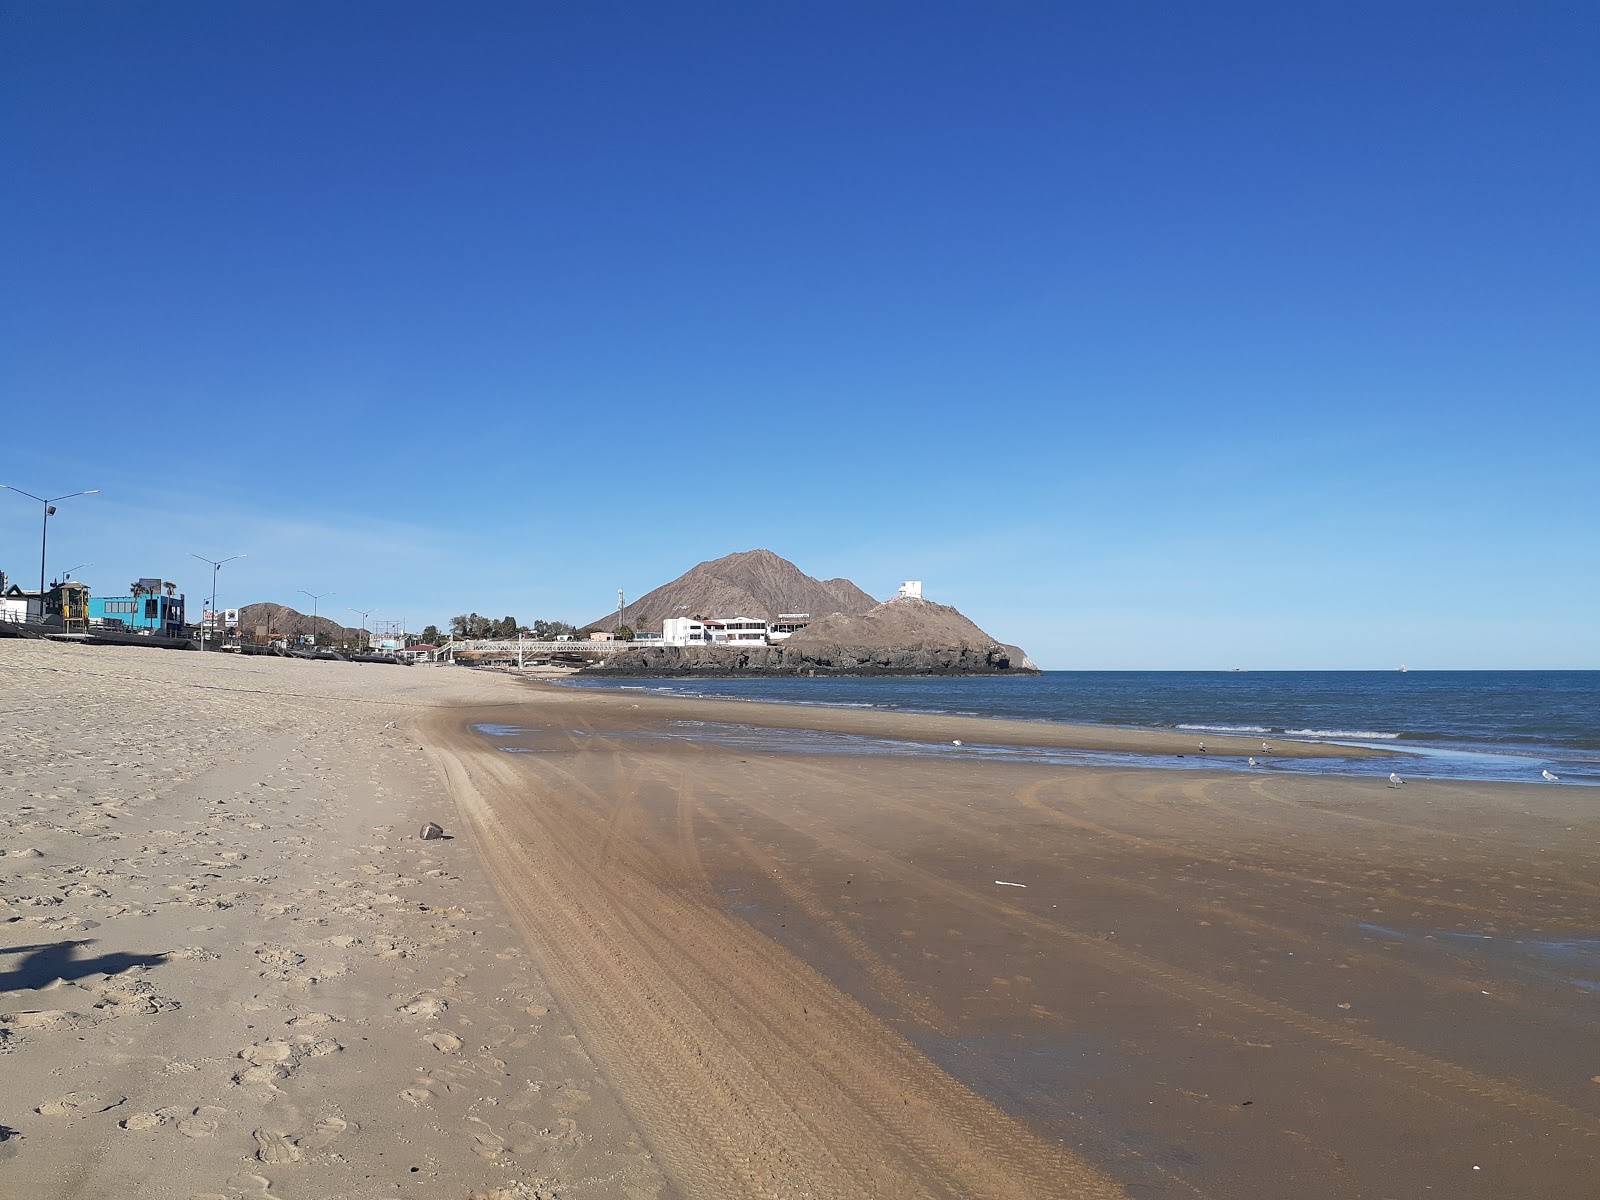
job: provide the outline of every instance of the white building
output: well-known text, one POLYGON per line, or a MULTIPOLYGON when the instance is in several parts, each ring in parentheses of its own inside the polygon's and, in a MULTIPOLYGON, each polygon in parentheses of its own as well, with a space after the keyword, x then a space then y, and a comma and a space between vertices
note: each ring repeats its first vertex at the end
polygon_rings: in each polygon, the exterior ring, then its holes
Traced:
POLYGON ((808 626, 811 618, 809 613, 802 614, 780 614, 768 627, 767 636, 770 643, 784 640, 808 626))
POLYGON ((899 587, 898 598, 909 598, 922 599, 922 581, 906 581, 899 587))
POLYGON ((704 645, 707 640, 704 622, 688 617, 674 617, 663 620, 662 644, 674 646, 704 645))
POLYGON ((706 621, 705 625, 712 642, 717 644, 762 645, 767 644, 767 621, 735 616, 729 618, 706 621))
POLYGON ((701 620, 685 617, 664 619, 661 644, 675 646, 728 645, 750 646, 768 644, 768 622, 759 619, 735 616, 726 618, 701 620))
POLYGON ((0 620, 11 622, 34 622, 41 619, 43 610, 38 591, 28 592, 13 584, 0 598, 0 620))

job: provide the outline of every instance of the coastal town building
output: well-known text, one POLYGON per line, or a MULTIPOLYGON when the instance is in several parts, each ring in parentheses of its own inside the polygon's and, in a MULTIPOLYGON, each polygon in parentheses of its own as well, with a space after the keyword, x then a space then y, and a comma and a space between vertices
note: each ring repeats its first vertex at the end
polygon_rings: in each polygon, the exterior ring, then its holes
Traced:
POLYGON ((730 618, 705 621, 705 628, 711 642, 715 644, 765 645, 767 641, 767 623, 763 620, 736 616, 730 618))
POLYGON ((36 590, 26 590, 14 584, 8 587, 0 597, 0 620, 11 622, 36 622, 43 618, 41 593, 36 590))
POLYGON ((782 614, 772 622, 750 617, 704 618, 679 617, 665 618, 658 642, 665 646, 737 645, 746 646, 763 645, 786 639, 810 624, 810 614, 782 614))
POLYGON ((899 587, 897 598, 904 599, 922 599, 922 581, 906 581, 899 587))
POLYGON ((118 627, 137 632, 148 632, 163 636, 176 637, 184 634, 185 604, 183 596, 142 593, 123 596, 93 597, 88 600, 88 615, 91 624, 118 627))
POLYGON ((773 642, 784 640, 808 626, 811 618, 809 613, 799 613, 797 614, 780 614, 768 627, 768 640, 773 642))
POLYGON ((17 585, 9 585, 0 597, 0 620, 22 623, 41 623, 57 627, 67 632, 81 632, 88 626, 89 590, 86 584, 68 580, 54 583, 42 594, 36 589, 24 589, 17 585))
POLYGON ((677 646, 704 645, 707 641, 705 623, 695 618, 685 617, 674 617, 663 620, 662 645, 677 646))

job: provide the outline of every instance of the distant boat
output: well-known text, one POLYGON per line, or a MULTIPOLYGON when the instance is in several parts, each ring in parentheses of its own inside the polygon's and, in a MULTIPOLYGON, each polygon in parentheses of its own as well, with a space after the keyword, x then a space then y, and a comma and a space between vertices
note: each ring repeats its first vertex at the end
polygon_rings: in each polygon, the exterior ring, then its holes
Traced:
POLYGON ((1408 669, 1404 664, 1399 666, 1398 671, 1401 673, 1406 673, 1408 669))

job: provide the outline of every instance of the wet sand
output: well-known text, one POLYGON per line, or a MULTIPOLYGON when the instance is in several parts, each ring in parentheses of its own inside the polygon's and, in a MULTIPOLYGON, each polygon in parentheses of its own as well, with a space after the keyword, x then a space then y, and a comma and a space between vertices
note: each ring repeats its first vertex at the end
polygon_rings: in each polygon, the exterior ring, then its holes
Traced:
MULTIPOLYGON (((1174 772, 778 752, 638 735, 668 721, 712 720, 936 741, 973 732, 961 719, 548 689, 531 689, 522 711, 439 713, 427 727, 485 857, 517 912, 537 962, 619 1084, 670 1175, 686 1194, 1305 1197, 1584 1194, 1600 1154, 1600 1061, 1593 1037, 1600 1010, 1600 824, 1588 789, 1412 782, 1220 771, 1174 772)), ((1162 736, 1095 730, 1085 740, 1163 751, 1162 736)), ((1038 733, 981 721, 990 742, 1033 743, 1038 733)), ((1083 745, 1057 727, 1054 745, 1083 745)))
POLYGON ((1599 1154, 1600 822, 1590 788, 1409 783, 1291 773, 1043 765, 942 755, 944 741, 1180 753, 1167 735, 579 691, 478 672, 0 643, 0 945, 0 1197, 527 1199, 531 1197, 1365 1197, 1585 1195, 1599 1154), (928 742, 928 755, 813 754, 696 739, 684 720, 928 742), (422 843, 415 827, 432 818, 455 838, 422 843))

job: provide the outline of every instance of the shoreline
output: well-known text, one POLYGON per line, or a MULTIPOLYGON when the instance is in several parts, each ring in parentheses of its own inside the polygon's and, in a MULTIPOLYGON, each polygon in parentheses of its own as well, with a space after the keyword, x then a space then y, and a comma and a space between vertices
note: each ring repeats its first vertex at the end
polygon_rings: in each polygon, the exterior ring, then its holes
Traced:
POLYGON ((943 734, 1093 749, 1107 729, 567 688, 503 674, 20 644, 0 650, 0 679, 27 702, 0 724, 0 1046, 14 1107, 0 1114, 0 1187, 50 1200, 131 1190, 157 1198, 392 1194, 414 1200, 532 1191, 584 1200, 1048 1195, 1083 1200, 1170 1193, 1276 1198, 1289 1178, 1303 1200, 1444 1188, 1474 1163, 1509 1196, 1581 1191, 1600 1129, 1600 1091, 1570 1049, 1592 1026, 1600 979, 1591 915, 1600 901, 1600 822, 1582 790, 1453 781, 1391 791, 1379 775, 1151 769, 1171 735, 1109 730, 1132 763, 1080 766, 937 754, 943 734), (805 753, 683 735, 677 718, 915 740, 927 754, 805 753), (443 824, 445 840, 418 840, 421 820, 443 824))
POLYGON ((903 709, 851 708, 820 703, 755 700, 732 697, 700 697, 590 684, 574 687, 559 681, 528 679, 523 685, 570 695, 608 696, 616 704, 677 707, 687 719, 717 720, 778 729, 797 729, 944 743, 958 738, 1001 746, 1034 747, 1165 756, 1194 755, 1202 740, 1213 758, 1406 758, 1408 752, 1328 742, 1308 741, 1272 735, 1273 752, 1264 756, 1259 735, 1224 734, 1046 721, 1030 721, 1007 717, 968 716, 903 709))
MULTIPOLYGON (((731 1127, 758 1167, 778 1170, 768 1151, 804 1167, 829 1195, 925 1194, 934 1174, 959 1195, 1040 1194, 1022 1180, 1052 1177, 1057 1196, 1099 1195, 1106 1178, 1138 1195, 1176 1189, 1211 1195, 1275 1198, 1289 1177, 1306 1200, 1421 1191, 1477 1162, 1518 1195, 1558 1194, 1586 1179, 1599 1106, 1589 1065, 1572 1062, 1570 1043, 1592 1021, 1600 964, 1562 949, 1591 937, 1600 826, 1581 793, 1523 784, 1449 782, 1403 792, 1374 777, 1035 765, 916 756, 806 755, 685 737, 640 739, 640 728, 678 718, 739 718, 775 728, 951 728, 943 718, 527 685, 522 708, 434 714, 428 736, 449 760, 506 893, 519 895, 526 938, 559 993, 608 999, 580 1006, 597 1060, 631 1064, 621 1085, 675 1181, 705 1179, 721 1160, 715 1135, 731 1127), (982 1178, 909 1149, 949 1141, 920 1118, 983 1125, 997 1161, 982 1178), (701 1123, 675 1099, 713 1061, 707 1078, 734 1106, 701 1123), (876 1080, 896 1078, 919 1120, 886 1124, 876 1080), (561 896, 583 896, 581 918, 562 911, 561 896), (1499 1128, 1491 1155, 1481 1133, 1499 1128)), ((1052 729, 1059 742, 1100 740, 1104 730, 1052 729)), ((1154 753, 1161 735, 1116 739, 1154 753)))

